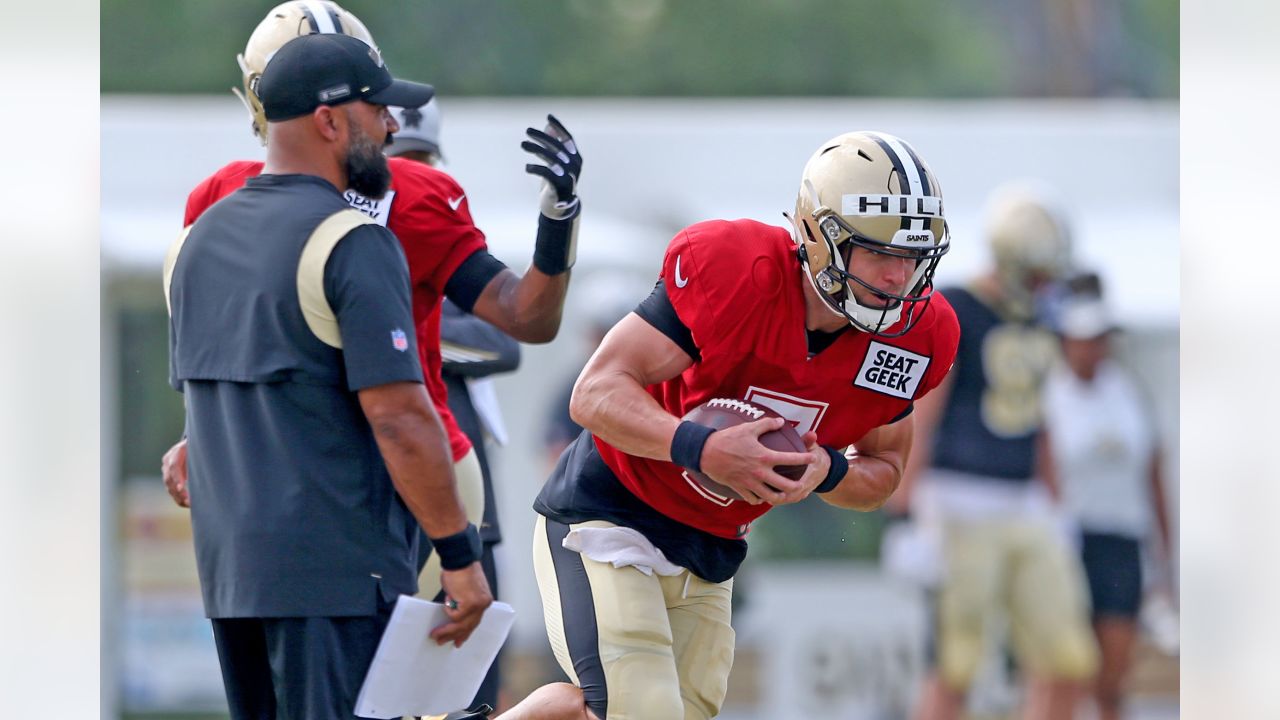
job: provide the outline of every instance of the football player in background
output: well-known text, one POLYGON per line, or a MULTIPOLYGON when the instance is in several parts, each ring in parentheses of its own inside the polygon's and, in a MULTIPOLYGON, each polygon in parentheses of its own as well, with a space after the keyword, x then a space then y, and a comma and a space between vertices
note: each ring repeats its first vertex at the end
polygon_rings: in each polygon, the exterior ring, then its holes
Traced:
MULTIPOLYGON (((517 370, 520 362, 520 344, 490 323, 474 315, 464 312, 446 296, 441 305, 440 336, 443 380, 447 389, 449 407, 458 426, 470 441, 483 478, 482 513, 478 524, 482 546, 481 565, 494 598, 498 599, 498 580, 493 547, 502 540, 498 519, 491 469, 486 445, 489 441, 506 444, 506 432, 491 375, 517 370)), ((442 121, 438 96, 419 108, 388 108, 401 125, 386 153, 390 156, 404 158, 434 167, 443 161, 441 138, 442 121)), ((419 580, 419 598, 435 599, 440 590, 440 555, 431 552, 429 540, 423 532, 419 539, 422 569, 419 580)), ((499 707, 501 654, 493 662, 470 707, 499 707)))
POLYGON ((913 439, 912 404, 940 383, 952 364, 959 330, 949 303, 933 290, 932 277, 949 243, 938 181, 914 150, 898 137, 854 131, 824 142, 805 165, 790 230, 747 220, 702 222, 686 228, 669 243, 654 292, 609 331, 577 380, 571 401, 571 414, 585 429, 565 451, 536 501, 534 559, 550 643, 571 683, 554 683, 538 689, 502 718, 711 718, 721 711, 735 647, 729 612, 733 578, 745 556, 750 523, 776 505, 798 502, 814 492, 832 505, 859 510, 878 508, 896 488, 913 439), (713 398, 731 398, 767 406, 782 415, 717 430, 680 418, 713 398), (807 452, 768 451, 756 438, 790 421, 803 438, 807 452), (728 498, 692 480, 686 470, 700 471, 744 498, 728 498), (808 465, 801 479, 790 480, 773 471, 777 465, 808 465))
POLYGON ((1040 720, 1069 720, 1083 684, 1096 672, 1097 656, 1088 625, 1081 570, 1051 509, 1051 493, 1036 478, 1036 437, 1041 425, 1040 396, 1042 382, 1058 356, 1058 341, 1043 319, 1056 282, 1066 273, 1070 260, 1070 239, 1065 221, 1045 190, 1021 184, 998 188, 988 203, 987 233, 995 265, 963 287, 942 289, 958 316, 962 335, 954 369, 938 390, 916 405, 917 446, 889 508, 939 528, 942 573, 937 586, 933 667, 917 709, 922 720, 949 720, 960 717, 986 649, 993 611, 1007 612, 1014 654, 1028 680, 1023 716, 1040 720))

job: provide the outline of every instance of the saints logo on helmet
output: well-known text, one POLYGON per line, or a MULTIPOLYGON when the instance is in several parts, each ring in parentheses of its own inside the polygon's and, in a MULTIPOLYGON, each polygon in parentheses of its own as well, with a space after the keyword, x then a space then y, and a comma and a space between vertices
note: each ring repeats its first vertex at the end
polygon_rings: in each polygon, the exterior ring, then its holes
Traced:
POLYGON ((268 62, 278 49, 290 40, 303 35, 321 33, 338 33, 353 36, 363 41, 376 51, 377 47, 365 25, 352 14, 329 0, 291 0, 273 8, 253 31, 242 54, 236 56, 243 75, 243 90, 233 88, 233 92, 242 100, 252 115, 253 131, 262 143, 266 142, 267 123, 263 109, 256 92, 257 83, 268 62))
POLYGON ((1071 265, 1071 235, 1063 214, 1049 189, 1029 182, 1016 182, 999 187, 990 195, 986 209, 986 233, 994 257, 996 272, 1004 297, 1006 310, 1016 315, 1029 316, 1034 312, 1035 294, 1042 288, 1066 275, 1071 265))
POLYGON ((933 277, 940 258, 948 251, 950 241, 939 184, 927 165, 907 142, 888 134, 864 131, 842 134, 822 144, 805 166, 793 216, 794 233, 804 270, 826 306, 861 330, 890 338, 904 335, 920 319, 933 293, 933 277), (849 272, 848 264, 854 247, 915 260, 916 267, 902 292, 888 292, 849 272), (884 302, 877 306, 861 305, 853 288, 864 287, 884 302))

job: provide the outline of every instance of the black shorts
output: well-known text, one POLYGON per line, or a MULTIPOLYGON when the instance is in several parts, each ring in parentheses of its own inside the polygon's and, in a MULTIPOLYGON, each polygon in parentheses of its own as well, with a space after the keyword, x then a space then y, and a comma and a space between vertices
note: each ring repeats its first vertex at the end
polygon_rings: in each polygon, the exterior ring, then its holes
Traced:
POLYGON ((1090 591, 1094 619, 1108 616, 1112 617, 1135 618, 1140 608, 1143 586, 1139 540, 1134 537, 1107 533, 1096 533, 1085 531, 1082 535, 1081 553, 1090 591))
POLYGON ((231 718, 235 720, 269 720, 279 717, 319 720, 354 719, 355 701, 393 607, 379 600, 377 614, 372 616, 334 617, 211 619, 231 718))

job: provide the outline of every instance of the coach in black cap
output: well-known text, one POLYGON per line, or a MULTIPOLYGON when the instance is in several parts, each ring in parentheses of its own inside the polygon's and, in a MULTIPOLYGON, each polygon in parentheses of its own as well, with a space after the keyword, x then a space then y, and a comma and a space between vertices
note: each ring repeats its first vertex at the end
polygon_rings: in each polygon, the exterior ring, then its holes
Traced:
POLYGON ((391 179, 382 147, 398 127, 385 104, 418 106, 431 98, 431 87, 393 79, 375 50, 354 37, 332 34, 302 36, 284 45, 266 68, 257 89, 270 124, 264 172, 206 211, 175 243, 166 257, 164 283, 170 310, 170 383, 185 395, 190 493, 196 556, 205 610, 211 619, 232 718, 352 718, 358 692, 396 597, 416 592, 416 543, 419 523, 441 555, 448 622, 431 632, 435 641, 461 643, 469 636, 492 599, 479 564, 480 541, 457 496, 447 438, 422 384, 411 309, 408 273, 400 245, 391 233, 347 205, 340 187, 380 198, 391 179))

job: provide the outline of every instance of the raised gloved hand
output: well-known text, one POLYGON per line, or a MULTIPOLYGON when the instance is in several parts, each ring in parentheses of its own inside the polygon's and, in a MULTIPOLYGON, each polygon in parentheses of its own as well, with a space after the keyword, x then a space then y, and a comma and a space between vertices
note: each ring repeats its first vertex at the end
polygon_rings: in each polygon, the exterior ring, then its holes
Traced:
POLYGON ((526 164, 526 171, 543 179, 540 206, 540 216, 533 260, 534 267, 549 276, 559 275, 572 268, 576 257, 577 224, 581 208, 577 192, 577 183, 581 173, 582 159, 573 137, 553 115, 548 114, 545 130, 528 128, 526 132, 529 139, 522 142, 521 147, 542 162, 526 164))
POLYGON ((530 127, 525 131, 529 139, 522 142, 520 146, 543 163, 530 163, 525 166, 527 172, 541 177, 544 181, 540 207, 542 214, 549 218, 558 220, 572 218, 578 211, 577 183, 582 169, 582 158, 573 137, 553 115, 548 114, 545 130, 530 127))

